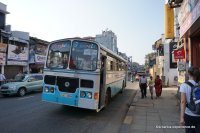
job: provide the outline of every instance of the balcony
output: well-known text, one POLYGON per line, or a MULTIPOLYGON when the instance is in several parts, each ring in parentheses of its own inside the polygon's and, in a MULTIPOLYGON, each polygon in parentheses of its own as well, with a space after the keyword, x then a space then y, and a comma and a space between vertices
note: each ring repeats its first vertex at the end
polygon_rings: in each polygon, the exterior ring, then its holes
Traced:
POLYGON ((182 2, 184 1, 182 0, 168 0, 168 4, 169 4, 171 8, 176 8, 180 7, 182 2))

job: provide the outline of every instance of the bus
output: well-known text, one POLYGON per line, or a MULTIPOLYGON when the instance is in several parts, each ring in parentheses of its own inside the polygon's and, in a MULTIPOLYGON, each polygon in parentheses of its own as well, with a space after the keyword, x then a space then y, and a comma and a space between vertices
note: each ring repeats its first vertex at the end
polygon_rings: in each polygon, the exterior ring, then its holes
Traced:
POLYGON ((94 41, 85 40, 80 38, 71 38, 67 39, 62 39, 54 41, 49 44, 46 58, 46 62, 44 68, 44 79, 42 97, 42 101, 71 106, 99 111, 108 105, 112 97, 118 93, 123 91, 126 86, 127 74, 127 60, 118 55, 100 44, 94 41))

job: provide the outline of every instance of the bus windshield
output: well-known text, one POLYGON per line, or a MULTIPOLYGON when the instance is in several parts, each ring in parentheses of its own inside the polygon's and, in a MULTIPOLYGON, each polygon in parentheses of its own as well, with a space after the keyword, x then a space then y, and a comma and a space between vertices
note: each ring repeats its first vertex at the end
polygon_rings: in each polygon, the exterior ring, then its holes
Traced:
POLYGON ((68 62, 70 49, 71 45, 71 41, 63 41, 61 42, 56 42, 50 45, 49 50, 48 56, 47 59, 47 67, 52 68, 59 68, 63 69, 68 67, 68 62))
POLYGON ((79 70, 84 70, 93 71, 97 69, 97 66, 98 48, 97 44, 91 42, 79 41, 75 40, 77 41, 73 41, 72 46, 71 57, 69 67, 70 69, 79 70))

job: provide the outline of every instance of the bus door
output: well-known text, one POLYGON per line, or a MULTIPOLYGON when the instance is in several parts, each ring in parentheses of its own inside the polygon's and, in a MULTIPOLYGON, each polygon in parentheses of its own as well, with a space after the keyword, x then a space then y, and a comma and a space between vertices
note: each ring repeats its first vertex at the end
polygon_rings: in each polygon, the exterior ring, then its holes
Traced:
POLYGON ((99 98, 100 98, 99 101, 99 110, 105 103, 105 97, 106 91, 105 93, 106 89, 105 87, 106 81, 106 56, 103 56, 102 54, 101 59, 101 63, 100 78, 100 83, 99 98))

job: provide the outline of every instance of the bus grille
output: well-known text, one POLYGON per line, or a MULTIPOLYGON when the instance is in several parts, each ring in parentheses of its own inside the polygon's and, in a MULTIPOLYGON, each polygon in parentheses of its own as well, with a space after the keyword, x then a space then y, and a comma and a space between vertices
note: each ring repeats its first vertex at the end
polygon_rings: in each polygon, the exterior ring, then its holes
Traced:
POLYGON ((45 85, 46 84, 55 85, 56 77, 57 76, 45 75, 44 80, 45 85))
POLYGON ((59 90, 63 92, 67 92, 74 93, 79 86, 79 79, 77 78, 61 77, 57 77, 57 84, 59 88, 59 90))

